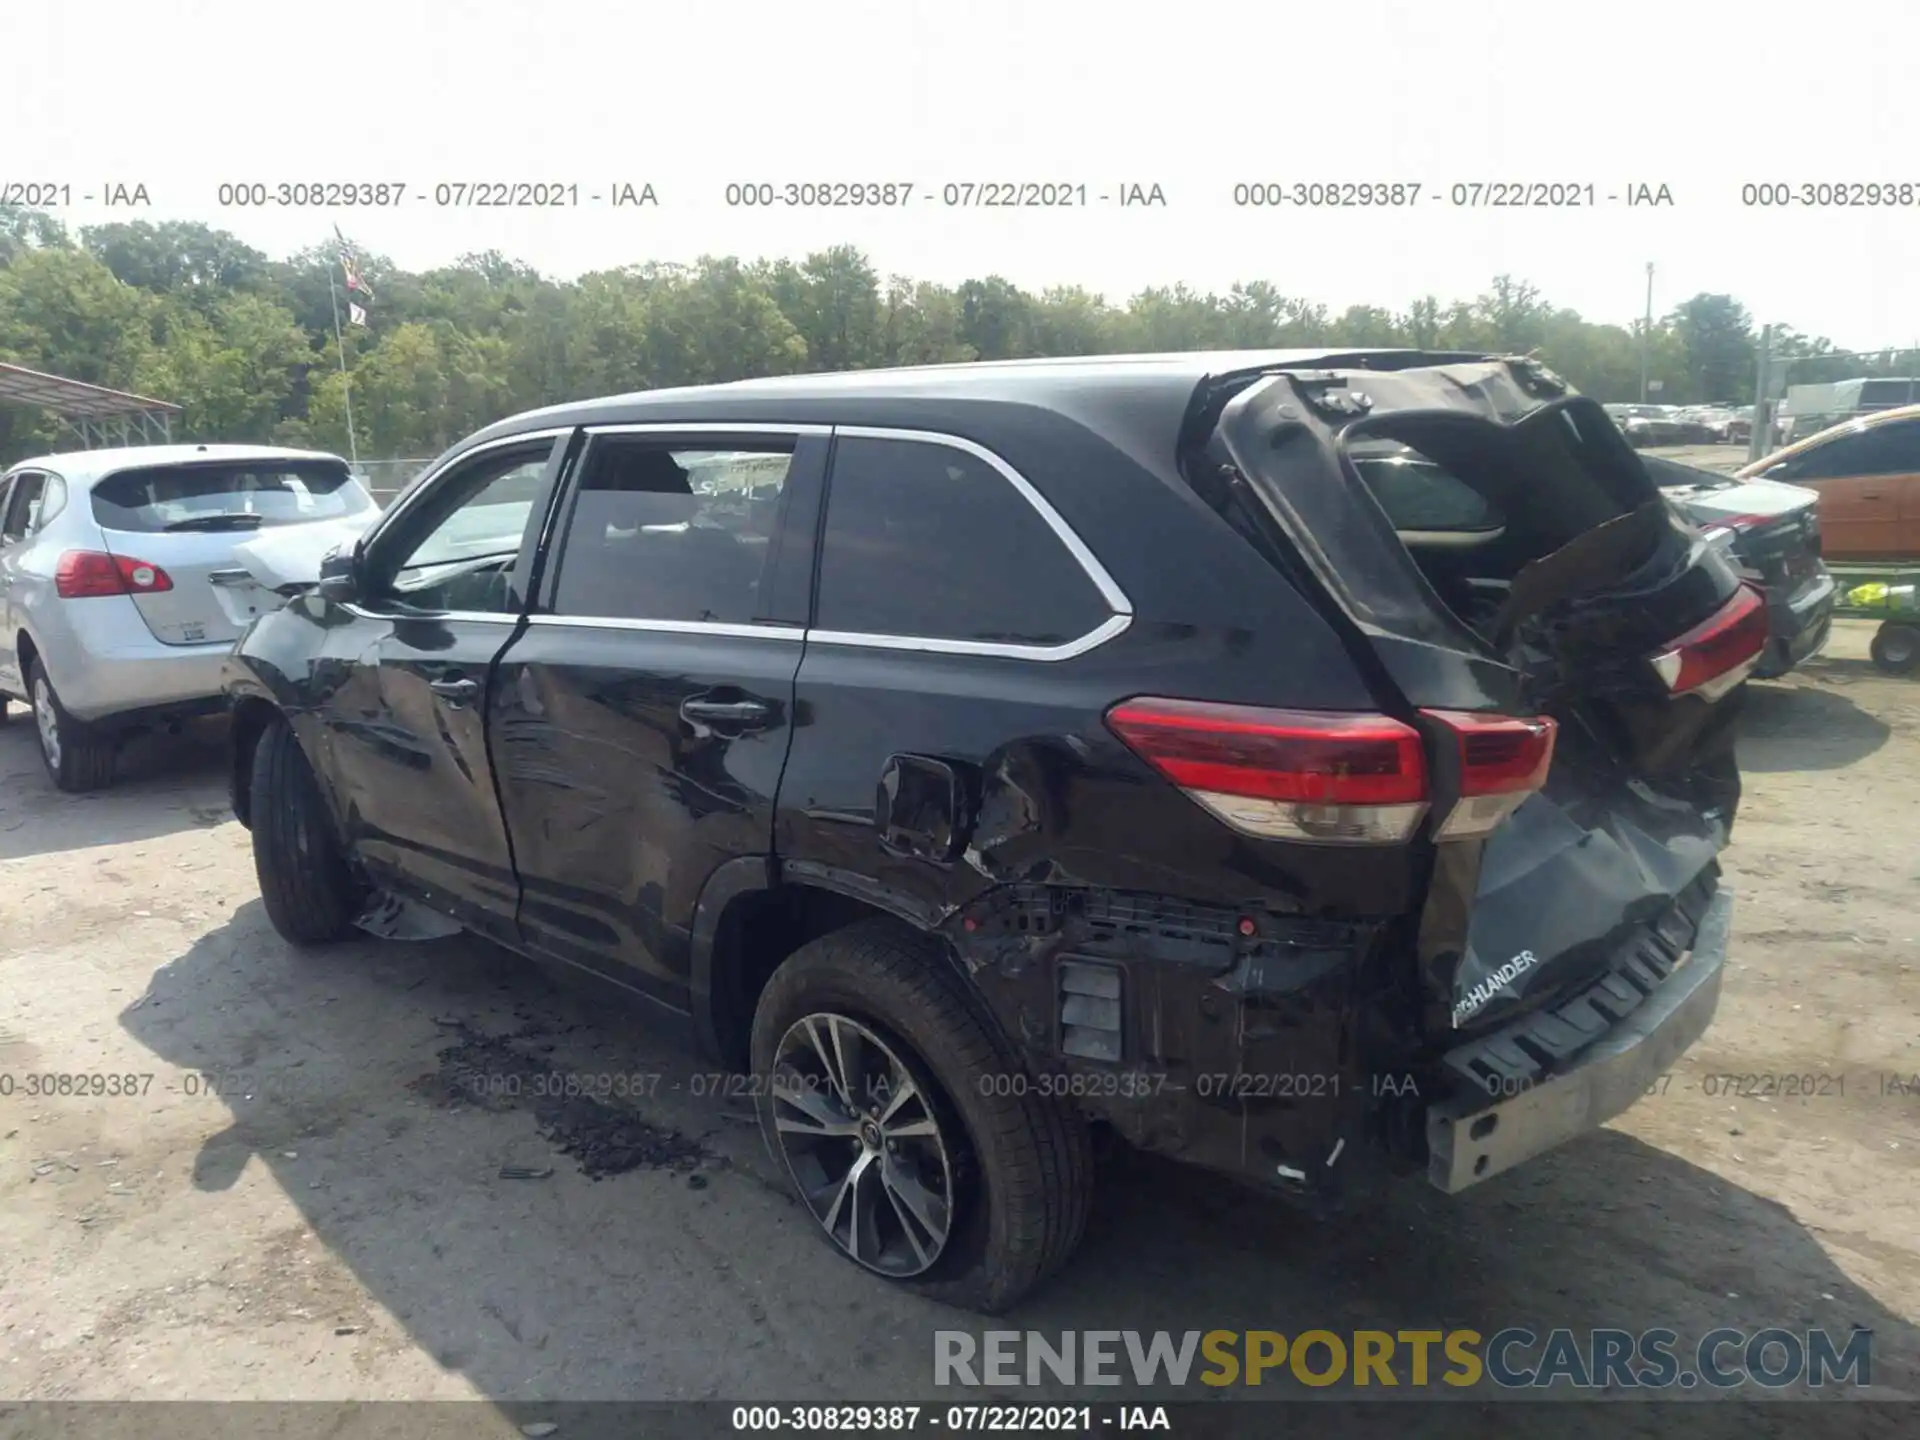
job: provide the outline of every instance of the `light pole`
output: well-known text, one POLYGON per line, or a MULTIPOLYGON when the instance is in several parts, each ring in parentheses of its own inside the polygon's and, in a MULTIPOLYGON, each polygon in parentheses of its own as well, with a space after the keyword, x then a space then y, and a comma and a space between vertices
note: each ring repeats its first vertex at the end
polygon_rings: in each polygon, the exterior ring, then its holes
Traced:
POLYGON ((1647 285, 1641 349, 1640 403, 1647 403, 1649 392, 1651 333, 1653 310, 1653 280, 1655 267, 1652 261, 1646 264, 1647 285))

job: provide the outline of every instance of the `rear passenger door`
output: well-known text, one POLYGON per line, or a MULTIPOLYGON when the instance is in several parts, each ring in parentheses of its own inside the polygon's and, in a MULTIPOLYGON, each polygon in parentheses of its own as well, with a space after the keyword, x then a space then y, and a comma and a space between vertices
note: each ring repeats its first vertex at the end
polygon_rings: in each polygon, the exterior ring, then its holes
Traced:
POLYGON ((1868 426, 1838 436, 1764 471, 1761 477, 1809 487, 1819 494, 1818 512, 1824 556, 1839 560, 1880 558, 1916 552, 1901 531, 1902 496, 1920 472, 1920 455, 1911 454, 1920 425, 1904 422, 1890 425, 1868 426))
POLYGON ((1096 802, 1070 790, 1069 776, 1085 765, 1070 741, 1117 696, 1097 649, 1129 625, 1127 602, 1110 577, 1030 484, 997 456, 963 439, 923 432, 837 428, 820 551, 815 615, 796 689, 798 725, 781 792, 777 843, 783 874, 916 911, 929 924, 993 883, 964 854, 991 830, 997 861, 1043 870, 1071 859, 1074 827, 1102 828, 1096 802), (978 813, 989 791, 991 813, 978 813))
POLYGON ((719 866, 739 856, 767 856, 773 848, 773 808, 795 721, 793 686, 802 653, 812 542, 829 439, 825 427, 614 426, 592 430, 560 500, 530 623, 503 655, 490 696, 489 745, 522 889, 520 927, 527 941, 549 956, 597 972, 678 1011, 688 1008, 688 934, 700 889, 719 866))

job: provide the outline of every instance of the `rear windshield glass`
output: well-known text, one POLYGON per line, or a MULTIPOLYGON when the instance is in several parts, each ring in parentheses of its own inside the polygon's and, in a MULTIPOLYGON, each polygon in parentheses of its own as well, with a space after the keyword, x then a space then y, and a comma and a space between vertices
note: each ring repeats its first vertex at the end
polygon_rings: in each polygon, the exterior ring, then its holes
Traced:
POLYGON ((1480 533, 1499 530, 1505 522, 1497 508, 1486 498, 1425 455, 1405 445, 1383 441, 1357 441, 1347 451, 1360 476, 1398 532, 1480 533))
POLYGON ((341 461, 249 461, 149 467, 118 472, 98 482, 91 493, 94 517, 104 529, 138 532, 250 530, 341 518, 373 508, 372 498, 341 461))

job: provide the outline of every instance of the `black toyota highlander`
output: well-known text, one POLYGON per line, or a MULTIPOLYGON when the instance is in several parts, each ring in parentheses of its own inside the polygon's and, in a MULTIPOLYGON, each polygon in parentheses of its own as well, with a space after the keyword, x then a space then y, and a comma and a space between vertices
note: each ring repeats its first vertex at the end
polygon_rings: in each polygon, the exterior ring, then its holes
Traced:
POLYGON ((1353 350, 1120 356, 769 379, 572 403, 496 423, 442 456, 368 531, 245 633, 231 662, 234 810, 251 832, 265 909, 288 941, 322 945, 408 909, 620 985, 753 1082, 767 1143, 822 1235, 865 1269, 959 1305, 1000 1311, 1067 1262, 1087 1216, 1094 1131, 1322 1204, 1402 1170, 1456 1193, 1620 1114, 1707 1028, 1718 999, 1730 914, 1717 863, 1739 804, 1734 711, 1768 633, 1762 600, 1672 505, 1603 410, 1531 359, 1353 350))

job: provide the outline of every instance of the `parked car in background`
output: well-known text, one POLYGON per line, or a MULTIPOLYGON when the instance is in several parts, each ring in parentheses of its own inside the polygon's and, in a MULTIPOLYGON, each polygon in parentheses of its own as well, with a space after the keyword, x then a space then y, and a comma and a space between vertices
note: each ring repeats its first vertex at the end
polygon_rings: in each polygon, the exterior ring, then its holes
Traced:
POLYGON ((1664 406, 1631 404, 1606 407, 1629 442, 1636 447, 1682 444, 1687 443, 1689 435, 1695 433, 1664 406))
POLYGON ((84 791, 111 784, 121 741, 134 732, 223 711, 222 666, 233 640, 259 609, 277 605, 280 597, 234 600, 221 582, 232 578, 236 545, 256 535, 320 528, 340 540, 378 512, 341 457, 312 451, 225 445, 173 445, 50 454, 22 462, 0 477, 0 713, 8 696, 28 702, 48 771, 61 790, 84 791))
POLYGON ((1684 437, 1681 443, 1696 444, 1723 443, 1727 437, 1732 418, 1731 408, 1715 406, 1695 406, 1678 409, 1674 417, 1683 429, 1684 437))
POLYGON ((1708 539, 1724 545, 1744 575, 1766 595, 1770 629, 1769 645, 1754 672, 1757 679, 1778 678, 1823 648, 1829 636, 1838 587, 1821 558, 1822 540, 1817 491, 1768 480, 1741 479, 1658 456, 1644 455, 1641 460, 1656 483, 1708 539))
POLYGON ((1764 479, 1805 487, 1817 493, 1823 555, 1831 561, 1920 560, 1920 405, 1878 411, 1847 420, 1800 440, 1735 472, 1742 479, 1764 479))
POLYGON ((1088 1214, 1091 1127, 1285 1194, 1327 1201, 1408 1172, 1454 1194, 1623 1112, 1711 1022, 1731 918, 1717 863, 1739 806, 1733 720, 1766 638, 1765 607, 1718 546, 1700 544, 1598 407, 1532 361, 1474 355, 1313 351, 1097 357, 767 379, 566 404, 500 422, 455 448, 301 593, 251 626, 230 659, 234 814, 250 830, 265 912, 289 942, 323 945, 394 901, 623 987, 753 1081, 765 1141, 821 1236, 866 1270, 952 1304, 1001 1311, 1068 1262, 1088 1214))

